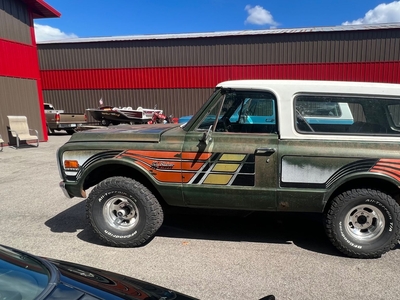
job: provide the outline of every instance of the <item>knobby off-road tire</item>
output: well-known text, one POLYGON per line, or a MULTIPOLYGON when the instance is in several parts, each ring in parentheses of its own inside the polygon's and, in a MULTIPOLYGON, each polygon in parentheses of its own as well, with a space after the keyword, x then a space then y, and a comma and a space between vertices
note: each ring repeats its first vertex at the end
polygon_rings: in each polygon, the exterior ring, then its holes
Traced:
POLYGON ((335 247, 348 256, 358 258, 377 258, 392 249, 397 243, 400 237, 400 210, 399 206, 391 196, 377 190, 367 189, 355 189, 344 192, 335 198, 326 216, 326 230, 329 238, 335 247))
POLYGON ((137 247, 147 244, 153 237, 162 224, 163 220, 163 212, 160 204, 151 192, 142 184, 132 179, 123 177, 111 177, 99 183, 92 191, 86 201, 86 214, 94 231, 102 241, 109 245, 119 247, 137 247))

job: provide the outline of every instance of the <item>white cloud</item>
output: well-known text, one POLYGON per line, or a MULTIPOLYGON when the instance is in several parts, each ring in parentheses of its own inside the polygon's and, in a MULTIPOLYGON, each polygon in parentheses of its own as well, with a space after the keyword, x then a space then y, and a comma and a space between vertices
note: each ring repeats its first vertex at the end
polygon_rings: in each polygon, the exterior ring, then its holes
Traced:
POLYGON ((52 40, 58 40, 72 38, 77 38, 78 36, 72 33, 73 34, 67 34, 61 31, 60 29, 56 28, 46 25, 34 24, 36 42, 52 40))
POLYGON ((368 11, 363 18, 359 18, 359 19, 342 23, 342 25, 351 25, 368 24, 391 23, 396 22, 400 22, 400 1, 394 1, 386 5, 385 3, 380 4, 373 9, 368 11))
POLYGON ((257 5, 256 6, 246 5, 245 10, 247 11, 248 15, 247 20, 246 18, 245 24, 247 23, 259 25, 271 25, 271 27, 275 27, 279 25, 278 23, 274 21, 272 14, 261 6, 257 5))

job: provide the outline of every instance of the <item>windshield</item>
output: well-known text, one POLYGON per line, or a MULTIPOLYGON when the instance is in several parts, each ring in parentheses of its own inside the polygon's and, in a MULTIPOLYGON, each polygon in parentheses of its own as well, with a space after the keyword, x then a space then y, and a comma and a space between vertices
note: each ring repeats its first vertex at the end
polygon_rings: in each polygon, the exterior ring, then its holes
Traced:
POLYGON ((207 102, 201 107, 193 117, 191 117, 189 121, 185 124, 181 126, 184 130, 188 131, 192 126, 198 118, 202 116, 204 111, 209 111, 211 103, 213 102, 216 97, 220 97, 221 95, 221 89, 216 89, 213 93, 209 98, 207 102))
POLYGON ((40 261, 33 257, 21 252, 15 251, 6 247, 0 246, 0 299, 28 299, 26 300, 34 299, 46 288, 50 279, 50 275, 48 270, 40 261))

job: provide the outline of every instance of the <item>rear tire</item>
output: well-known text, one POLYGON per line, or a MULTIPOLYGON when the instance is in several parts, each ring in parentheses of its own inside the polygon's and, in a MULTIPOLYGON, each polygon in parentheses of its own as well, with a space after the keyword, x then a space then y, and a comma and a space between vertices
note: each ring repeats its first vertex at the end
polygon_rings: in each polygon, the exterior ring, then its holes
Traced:
POLYGON ((66 130, 67 134, 71 135, 75 133, 75 130, 73 129, 68 129, 70 130, 66 130))
POLYGON ((122 177, 111 177, 99 183, 92 191, 87 199, 86 206, 87 216, 94 231, 102 241, 109 245, 119 247, 137 247, 147 244, 153 237, 162 224, 163 220, 163 212, 159 203, 153 194, 142 184, 133 179, 122 177))
POLYGON ((326 216, 326 229, 328 237, 336 248, 348 256, 358 258, 377 258, 392 249, 397 244, 400 237, 400 207, 392 197, 380 191, 369 189, 354 189, 345 192, 335 197, 326 216))

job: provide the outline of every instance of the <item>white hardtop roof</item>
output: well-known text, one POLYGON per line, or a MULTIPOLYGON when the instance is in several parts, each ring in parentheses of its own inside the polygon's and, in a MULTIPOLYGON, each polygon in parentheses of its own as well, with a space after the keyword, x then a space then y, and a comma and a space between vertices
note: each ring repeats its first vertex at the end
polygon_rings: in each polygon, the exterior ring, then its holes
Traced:
MULTIPOLYGON (((277 114, 280 120, 292 120, 289 122, 280 122, 280 139, 294 139, 323 140, 327 138, 322 134, 311 134, 305 135, 296 131, 294 123, 294 106, 295 96, 299 94, 319 94, 343 96, 359 96, 366 99, 375 96, 378 98, 400 98, 400 84, 361 82, 339 81, 287 80, 233 80, 219 83, 217 87, 237 89, 261 91, 266 91, 275 95, 279 107, 277 114)), ((367 141, 376 140, 376 136, 336 135, 332 134, 331 139, 344 140, 365 140, 367 141)), ((400 137, 385 137, 385 141, 399 141, 400 137)))
POLYGON ((338 81, 294 80, 233 80, 219 83, 217 87, 240 89, 257 89, 275 91, 285 91, 285 93, 314 92, 324 93, 363 94, 390 95, 400 96, 400 84, 364 82, 338 81))

